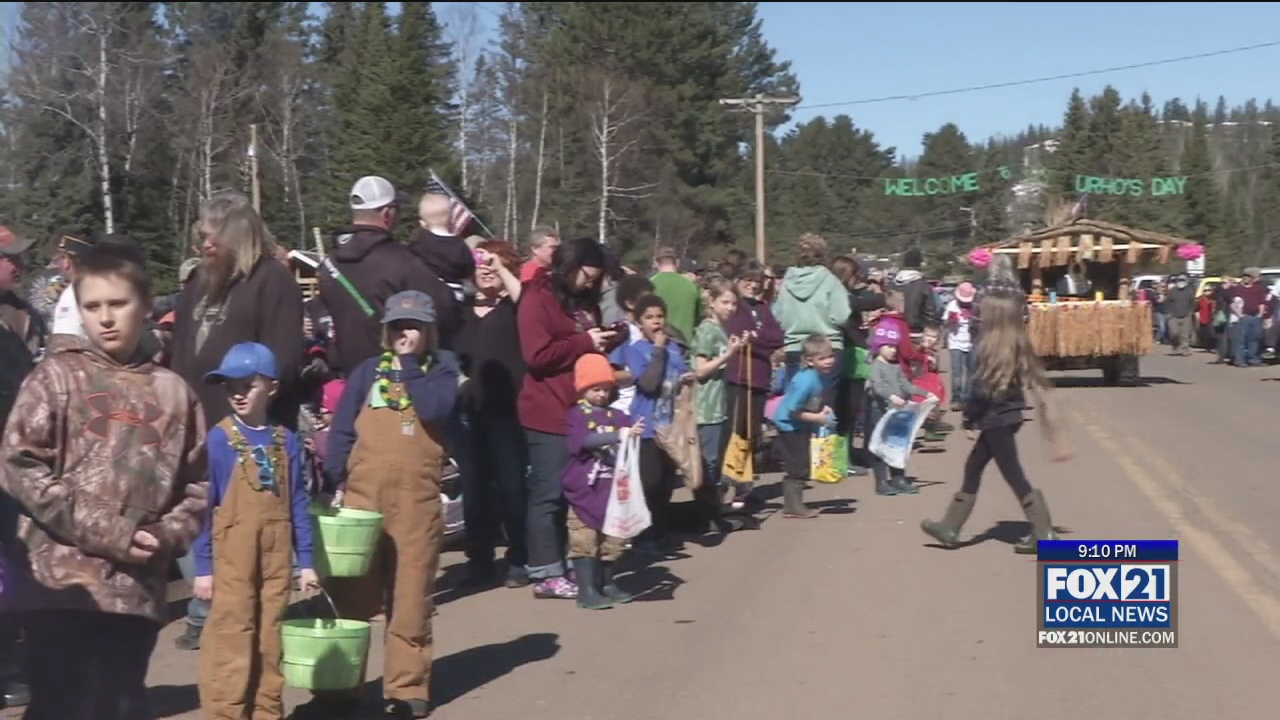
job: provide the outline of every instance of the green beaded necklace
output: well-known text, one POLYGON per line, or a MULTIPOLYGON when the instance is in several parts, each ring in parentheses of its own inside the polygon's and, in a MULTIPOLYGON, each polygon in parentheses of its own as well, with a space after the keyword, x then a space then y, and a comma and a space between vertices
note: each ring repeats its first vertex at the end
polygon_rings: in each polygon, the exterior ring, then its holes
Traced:
POLYGON ((392 397, 392 374, 396 368, 391 362, 397 357, 388 349, 378 361, 378 379, 376 383, 378 387, 378 392, 391 410, 406 410, 414 404, 407 392, 400 397, 392 397))

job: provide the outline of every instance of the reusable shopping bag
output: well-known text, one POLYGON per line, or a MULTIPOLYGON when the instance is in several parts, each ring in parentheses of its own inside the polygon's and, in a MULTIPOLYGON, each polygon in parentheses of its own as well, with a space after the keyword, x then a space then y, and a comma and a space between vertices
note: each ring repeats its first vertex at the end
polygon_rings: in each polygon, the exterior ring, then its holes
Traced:
POLYGON ((848 439, 823 428, 810 438, 810 479, 824 483, 839 483, 847 473, 848 454, 847 456, 848 439), (840 452, 843 446, 845 452, 840 452))
POLYGON ((685 488, 697 490, 703 483, 703 466, 696 419, 696 388, 692 385, 685 385, 680 390, 675 400, 671 424, 655 426, 654 438, 659 447, 674 463, 683 479, 685 488))
POLYGON ((753 457, 753 429, 751 419, 751 397, 754 390, 751 385, 751 367, 750 342, 742 343, 741 350, 746 376, 746 403, 736 402, 731 417, 731 426, 735 428, 726 449, 722 465, 722 475, 739 484, 750 484, 754 480, 753 457), (738 417, 740 412, 744 413, 747 419, 745 438, 736 431, 738 417))

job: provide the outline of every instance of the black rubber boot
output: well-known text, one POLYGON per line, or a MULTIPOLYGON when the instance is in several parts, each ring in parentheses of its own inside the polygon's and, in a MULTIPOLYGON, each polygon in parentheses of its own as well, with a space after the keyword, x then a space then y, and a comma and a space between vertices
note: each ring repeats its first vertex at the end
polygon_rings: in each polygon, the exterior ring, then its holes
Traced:
POLYGON ((601 590, 603 595, 610 600, 616 603, 625 604, 631 602, 635 596, 626 593, 620 589, 616 583, 615 576, 616 566, 616 562, 603 562, 601 565, 601 579, 602 585, 601 590))
POLYGON ((783 492, 784 500, 783 517, 787 519, 813 519, 818 517, 819 513, 806 506, 803 501, 803 493, 806 480, 796 480, 788 478, 783 478, 783 492))
POLYGON ((946 547, 954 547, 959 544, 959 533, 972 511, 976 501, 976 494, 956 493, 946 509, 943 519, 937 522, 930 520, 922 521, 920 529, 946 547))
POLYGON ((897 490, 890 481, 890 477, 888 477, 888 468, 882 464, 874 466, 873 470, 876 475, 876 495, 897 495, 897 490))
POLYGON ((355 698, 313 697, 310 701, 295 708, 288 716, 289 720, 349 720, 354 718, 361 712, 361 699, 355 698))
POLYGON ((593 558, 575 558, 573 562, 578 587, 577 604, 580 608, 597 610, 608 609, 613 606, 613 602, 601 592, 602 582, 601 565, 599 561, 593 558))
POLYGON ((431 704, 427 700, 414 699, 410 700, 387 700, 384 709, 384 717, 399 720, 418 720, 430 717, 432 710, 431 704))
POLYGON ((200 640, 202 631, 202 627, 193 625, 188 623, 182 635, 175 639, 174 643, 177 650, 190 651, 198 650, 200 647, 200 640))
POLYGON ((897 473, 892 475, 889 481, 890 486, 896 491, 896 494, 918 494, 919 491, 917 487, 909 481, 903 473, 897 473))
POLYGON ((1019 554, 1036 554, 1039 540, 1055 540, 1059 538, 1053 527, 1049 510, 1041 490, 1036 489, 1026 496, 1022 502, 1023 511, 1032 528, 1031 534, 1024 538, 1014 546, 1014 551, 1019 554))

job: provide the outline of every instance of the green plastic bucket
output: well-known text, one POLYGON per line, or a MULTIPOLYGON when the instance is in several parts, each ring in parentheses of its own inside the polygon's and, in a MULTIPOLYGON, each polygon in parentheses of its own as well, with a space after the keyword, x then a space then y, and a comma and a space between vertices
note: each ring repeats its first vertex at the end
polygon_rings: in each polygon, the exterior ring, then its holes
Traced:
POLYGON ((362 621, 339 619, 298 619, 283 621, 281 628, 282 653, 281 671, 286 683, 295 688, 317 691, 338 691, 356 688, 362 681, 362 669, 370 641, 370 624, 362 621))
POLYGON ((314 557, 317 574, 328 577, 359 577, 368 573, 376 544, 381 532, 382 515, 376 512, 347 508, 331 508, 312 503, 309 510, 315 522, 318 541, 314 550, 314 557))

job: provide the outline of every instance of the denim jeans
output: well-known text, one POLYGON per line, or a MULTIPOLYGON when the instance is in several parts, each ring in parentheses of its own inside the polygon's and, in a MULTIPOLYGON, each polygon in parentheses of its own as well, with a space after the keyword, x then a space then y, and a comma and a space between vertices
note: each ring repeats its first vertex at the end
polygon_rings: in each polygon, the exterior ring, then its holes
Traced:
POLYGON ((1155 339, 1158 343, 1167 343, 1168 339, 1168 316, 1164 313, 1155 313, 1153 316, 1153 327, 1155 339))
MULTIPOLYGON (((202 628, 208 616, 210 608, 209 602, 192 597, 188 603, 187 614, 187 623, 193 627, 202 628)), ((189 552, 177 561, 184 579, 189 583, 193 582, 195 575, 193 555, 189 552)))
POLYGON ((718 486, 722 484, 722 464, 721 443, 722 434, 726 431, 728 420, 719 423, 698 425, 698 434, 702 461, 704 470, 703 481, 704 486, 718 486))
POLYGON ((535 431, 525 428, 529 462, 529 472, 526 480, 527 502, 526 531, 528 558, 528 576, 532 581, 564 576, 567 538, 566 514, 567 506, 561 490, 560 477, 568 461, 567 437, 535 431))
POLYGON ((950 351, 951 394, 953 402, 963 404, 967 398, 969 388, 976 365, 976 350, 967 351, 952 349, 950 351))
POLYGON ((526 520, 528 505, 526 497, 525 476, 528 464, 524 433, 515 416, 477 417, 470 418, 466 441, 459 445, 467 459, 459 460, 463 487, 463 506, 466 529, 466 555, 470 563, 487 565, 493 562, 500 529, 507 539, 505 558, 510 569, 523 569, 528 561, 526 546, 526 520))
POLYGON ((1260 318, 1255 316, 1244 316, 1238 322, 1231 326, 1231 343, 1235 365, 1256 365, 1261 363, 1262 322, 1260 318))

